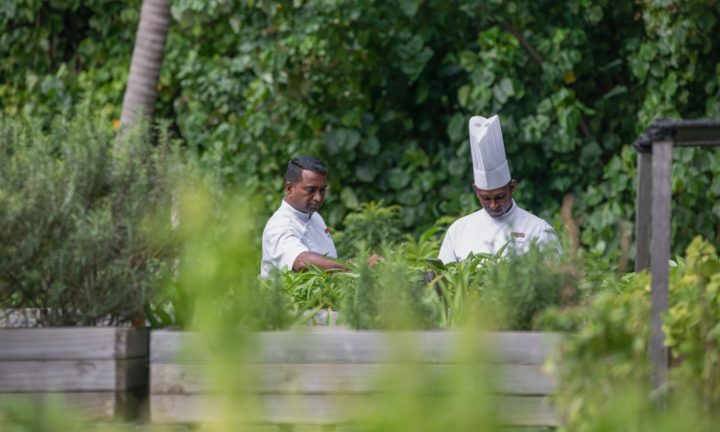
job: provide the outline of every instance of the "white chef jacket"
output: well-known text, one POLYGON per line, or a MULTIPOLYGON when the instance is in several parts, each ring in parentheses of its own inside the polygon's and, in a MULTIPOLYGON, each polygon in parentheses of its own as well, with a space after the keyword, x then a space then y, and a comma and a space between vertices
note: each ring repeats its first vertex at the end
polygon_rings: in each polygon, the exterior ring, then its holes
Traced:
POLYGON ((337 252, 329 230, 326 225, 321 215, 317 212, 311 214, 300 212, 283 200, 280 206, 268 221, 263 231, 262 246, 261 278, 267 278, 274 268, 282 270, 291 269, 296 258, 303 252, 309 251, 332 258, 337 258, 337 252))
POLYGON ((518 207, 513 200, 512 208, 500 218, 494 218, 482 209, 459 219, 450 226, 443 240, 439 254, 439 259, 444 263, 460 261, 464 259, 471 253, 485 253, 496 254, 506 243, 511 242, 505 252, 523 253, 527 251, 532 241, 545 244, 555 242, 559 250, 557 236, 552 227, 545 221, 518 207))

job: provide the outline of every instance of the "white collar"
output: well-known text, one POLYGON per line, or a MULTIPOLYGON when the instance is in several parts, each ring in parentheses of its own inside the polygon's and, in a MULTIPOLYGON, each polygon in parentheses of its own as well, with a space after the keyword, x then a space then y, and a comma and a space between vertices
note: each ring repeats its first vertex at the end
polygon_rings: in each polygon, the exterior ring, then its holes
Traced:
POLYGON ((517 213, 517 208, 518 208, 514 200, 512 200, 512 207, 504 214, 496 218, 492 217, 486 210, 486 214, 491 217, 492 220, 501 221, 503 221, 512 217, 517 213))
POLYGON ((302 221, 307 222, 312 218, 312 214, 307 213, 300 211, 295 208, 283 198, 282 202, 280 207, 285 211, 289 212, 295 216, 302 221))

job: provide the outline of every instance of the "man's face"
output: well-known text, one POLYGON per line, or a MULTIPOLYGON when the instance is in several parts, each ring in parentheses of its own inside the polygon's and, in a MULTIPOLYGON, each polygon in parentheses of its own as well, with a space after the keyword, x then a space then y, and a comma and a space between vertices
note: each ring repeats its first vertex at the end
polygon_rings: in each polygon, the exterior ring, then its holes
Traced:
POLYGON ((482 206, 491 217, 497 218, 507 213, 510 209, 512 205, 512 194, 516 185, 516 180, 510 180, 512 181, 505 186, 497 189, 489 190, 484 190, 479 188, 473 184, 473 188, 482 206))
POLYGON ((298 182, 292 183, 286 181, 284 185, 286 201, 296 209, 302 212, 311 214, 317 211, 324 202, 327 188, 327 180, 326 175, 303 169, 301 178, 298 182))

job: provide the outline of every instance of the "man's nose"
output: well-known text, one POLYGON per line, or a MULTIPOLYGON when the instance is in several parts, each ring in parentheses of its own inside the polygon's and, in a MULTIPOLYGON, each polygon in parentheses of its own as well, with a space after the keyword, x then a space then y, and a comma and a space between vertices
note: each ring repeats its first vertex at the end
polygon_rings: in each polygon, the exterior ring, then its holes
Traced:
POLYGON ((490 207, 491 209, 495 209, 499 207, 500 205, 499 201, 495 200, 491 200, 490 203, 490 207))

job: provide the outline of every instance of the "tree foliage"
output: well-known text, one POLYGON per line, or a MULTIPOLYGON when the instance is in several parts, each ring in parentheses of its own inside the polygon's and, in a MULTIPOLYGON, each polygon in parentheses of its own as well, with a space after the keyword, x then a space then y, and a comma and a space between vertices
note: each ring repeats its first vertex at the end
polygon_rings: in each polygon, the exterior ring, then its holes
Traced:
MULTIPOLYGON (((632 142, 654 117, 720 117, 720 50, 715 40, 719 30, 720 5, 710 0, 654 0, 619 3, 606 0, 511 2, 496 0, 285 1, 176 0, 159 91, 158 114, 171 119, 175 133, 200 151, 206 163, 221 172, 227 180, 264 195, 268 209, 278 204, 285 160, 300 153, 316 153, 329 162, 332 188, 324 214, 330 225, 340 225, 346 212, 371 199, 401 205, 404 229, 421 232, 443 215, 461 215, 478 207, 469 188, 471 177, 466 122, 470 115, 500 114, 513 176, 521 182, 516 199, 522 206, 546 216, 557 213, 563 194, 577 195, 575 214, 584 244, 599 254, 621 250, 620 228, 632 232, 635 164, 632 142)), ((8 2, 0 9, 0 51, 7 60, 0 67, 2 109, 7 113, 39 112, 50 116, 88 90, 105 111, 117 116, 140 4, 76 0, 68 3, 8 2)), ((704 149, 675 151, 675 251, 681 251, 695 232, 714 239, 720 196, 718 152, 704 149)))
POLYGON ((40 1, 12 1, 4 1, 0 7, 0 50, 3 60, 0 64, 0 98, 3 112, 8 115, 33 115, 44 116, 48 119, 72 107, 86 94, 91 94, 96 109, 113 118, 119 118, 122 94, 125 86, 141 2, 137 0, 126 2, 108 2, 100 0, 40 1))

